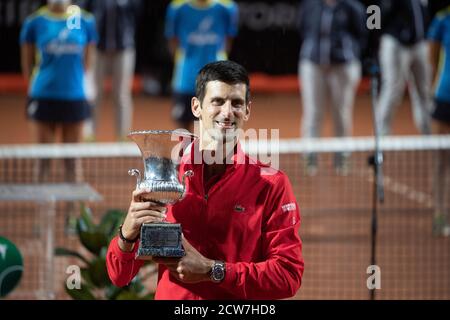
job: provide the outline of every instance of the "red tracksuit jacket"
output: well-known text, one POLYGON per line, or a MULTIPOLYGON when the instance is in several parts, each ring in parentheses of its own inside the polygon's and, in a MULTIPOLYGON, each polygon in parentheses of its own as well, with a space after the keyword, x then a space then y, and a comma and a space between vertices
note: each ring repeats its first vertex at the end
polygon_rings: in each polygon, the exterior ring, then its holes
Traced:
MULTIPOLYGON (((183 200, 168 208, 167 221, 181 223, 184 236, 201 254, 210 259, 226 261, 226 277, 221 283, 205 282, 190 284, 183 283, 172 277, 164 265, 159 266, 158 284, 155 299, 279 299, 293 296, 300 287, 304 268, 302 253, 302 243, 298 233, 300 225, 300 212, 289 181, 285 174, 257 162, 245 155, 238 144, 236 153, 233 157, 234 163, 227 166, 227 170, 219 180, 205 194, 203 182, 203 164, 194 164, 195 154, 199 155, 198 146, 194 143, 189 154, 183 160, 180 166, 180 176, 187 170, 194 170, 194 176, 187 180, 187 194, 183 200)), ((107 253, 107 269, 112 282, 117 286, 127 285, 136 275, 144 262, 135 259, 136 244, 134 252, 122 252, 118 246, 117 237, 112 240, 107 253)))

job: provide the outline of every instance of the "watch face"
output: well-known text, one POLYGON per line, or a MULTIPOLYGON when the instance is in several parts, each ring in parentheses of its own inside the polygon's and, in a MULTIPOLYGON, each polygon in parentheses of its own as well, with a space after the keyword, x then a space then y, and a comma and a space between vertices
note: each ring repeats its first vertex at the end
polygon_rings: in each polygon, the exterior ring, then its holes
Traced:
POLYGON ((220 281, 224 279, 224 266, 221 264, 215 264, 213 267, 212 272, 212 276, 213 280, 218 281, 220 281))

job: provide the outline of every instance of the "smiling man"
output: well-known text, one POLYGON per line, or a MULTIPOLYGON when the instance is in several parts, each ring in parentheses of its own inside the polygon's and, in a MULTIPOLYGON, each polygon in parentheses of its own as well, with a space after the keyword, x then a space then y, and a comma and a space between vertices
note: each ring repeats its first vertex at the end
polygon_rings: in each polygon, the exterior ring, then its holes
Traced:
POLYGON ((181 259, 154 257, 159 266, 159 273, 156 299, 279 299, 294 296, 301 284, 304 265, 302 254, 302 243, 298 233, 300 225, 300 212, 289 181, 285 174, 251 159, 242 151, 239 141, 239 132, 250 117, 250 91, 248 74, 241 65, 230 61, 221 61, 208 64, 200 70, 196 82, 196 95, 191 102, 193 115, 199 119, 199 137, 190 147, 190 152, 183 157, 180 167, 180 175, 191 169, 195 174, 187 183, 186 197, 166 210, 150 202, 140 202, 140 196, 147 190, 134 190, 129 210, 121 229, 122 234, 111 241, 107 256, 108 275, 116 286, 128 285, 144 263, 134 259, 141 223, 159 222, 167 218, 167 221, 181 223, 183 230, 183 244, 186 254, 181 259), (216 161, 211 163, 204 160, 207 153, 214 153, 216 161))

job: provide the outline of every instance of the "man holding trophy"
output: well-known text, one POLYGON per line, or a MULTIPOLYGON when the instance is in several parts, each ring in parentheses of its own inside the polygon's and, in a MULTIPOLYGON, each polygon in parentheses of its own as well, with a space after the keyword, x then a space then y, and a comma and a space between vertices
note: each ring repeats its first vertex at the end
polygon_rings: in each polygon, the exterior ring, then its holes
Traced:
MULTIPOLYGON (((143 182, 137 170, 131 173, 139 176, 137 187, 133 193, 129 210, 118 236, 112 240, 107 253, 108 274, 115 285, 126 286, 138 272, 147 253, 159 266, 158 284, 155 299, 281 299, 295 295, 301 284, 304 267, 301 240, 298 234, 300 223, 300 212, 289 181, 284 173, 251 159, 242 150, 238 139, 240 132, 249 118, 251 105, 248 73, 242 66, 229 60, 209 63, 200 70, 196 82, 196 96, 192 100, 192 112, 199 121, 199 137, 189 144, 177 167, 178 178, 173 178, 173 164, 165 159, 167 152, 162 146, 164 131, 129 134, 144 155, 145 176, 143 182), (177 239, 177 226, 183 231, 177 239)), ((174 131, 175 139, 189 139, 190 136, 174 131)), ((172 154, 179 154, 179 150, 172 150, 172 154)))

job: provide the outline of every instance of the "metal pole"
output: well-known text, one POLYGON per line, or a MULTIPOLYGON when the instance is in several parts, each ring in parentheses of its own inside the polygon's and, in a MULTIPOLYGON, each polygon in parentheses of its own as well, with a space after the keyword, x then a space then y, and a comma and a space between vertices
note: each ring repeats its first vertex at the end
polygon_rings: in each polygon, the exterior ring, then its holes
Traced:
MULTIPOLYGON (((378 228, 378 202, 383 203, 384 201, 384 188, 382 167, 383 163, 383 154, 379 143, 380 135, 378 125, 376 108, 378 93, 378 83, 379 69, 375 62, 372 61, 370 66, 371 82, 371 100, 373 116, 373 121, 375 145, 374 155, 369 158, 369 164, 373 166, 374 173, 373 180, 373 200, 371 220, 371 265, 376 265, 377 230, 378 228)), ((370 289, 370 300, 375 300, 375 289, 370 289)))

